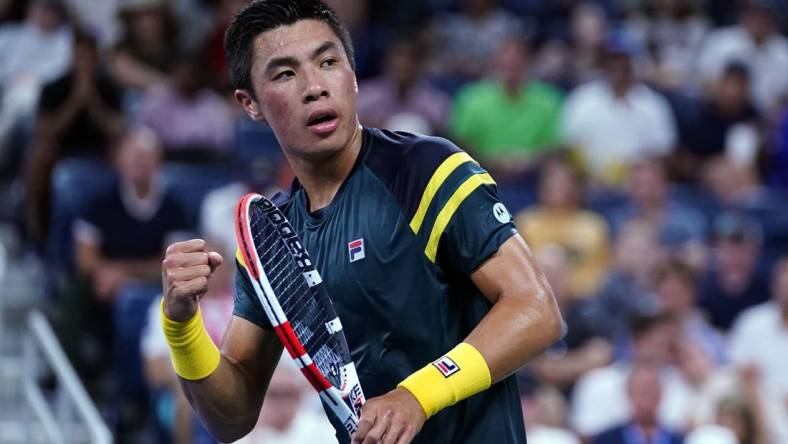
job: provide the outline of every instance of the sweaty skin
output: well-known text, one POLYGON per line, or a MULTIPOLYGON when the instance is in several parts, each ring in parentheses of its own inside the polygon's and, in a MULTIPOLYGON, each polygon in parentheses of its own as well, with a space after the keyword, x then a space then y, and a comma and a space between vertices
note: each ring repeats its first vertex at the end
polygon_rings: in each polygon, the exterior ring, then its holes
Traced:
MULTIPOLYGON (((355 75, 339 40, 327 24, 316 20, 302 20, 291 25, 279 27, 261 34, 254 40, 254 58, 251 73, 254 91, 235 90, 235 98, 253 120, 268 122, 273 130, 291 167, 309 197, 309 210, 314 211, 328 205, 351 170, 361 149, 361 130, 355 108, 357 85, 355 75), (318 125, 310 125, 316 112, 334 117, 318 125)), ((558 337, 560 330, 560 315, 550 288, 522 238, 518 235, 510 239, 471 275, 472 280, 494 306, 466 340, 480 351, 489 366, 494 382, 502 379, 522 366, 529 357, 543 349, 558 337)), ((271 377, 283 348, 274 332, 265 330, 239 317, 233 317, 223 340, 221 363, 212 375, 200 381, 180 380, 188 399, 212 434, 223 442, 234 441, 246 435, 255 425, 271 377)), ((221 261, 219 254, 205 251, 205 243, 199 239, 170 245, 163 266, 166 316, 174 320, 188 320, 196 313, 198 298, 206 291, 208 279, 221 261)), ((368 400, 362 411, 358 432, 353 437, 354 443, 409 443, 425 423, 425 415, 415 398, 406 390, 397 388, 382 396, 368 400)))

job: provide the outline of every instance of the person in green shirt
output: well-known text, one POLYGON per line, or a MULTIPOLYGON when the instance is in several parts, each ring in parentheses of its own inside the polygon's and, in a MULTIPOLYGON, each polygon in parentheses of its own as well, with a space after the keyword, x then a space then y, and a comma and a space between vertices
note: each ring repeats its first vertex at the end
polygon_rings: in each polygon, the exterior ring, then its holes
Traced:
POLYGON ((563 95, 556 89, 546 84, 528 78, 528 44, 520 38, 512 37, 504 41, 498 49, 494 58, 490 77, 471 84, 462 89, 455 99, 450 127, 455 137, 460 140, 466 149, 473 152, 481 163, 501 173, 520 172, 526 169, 537 155, 555 145, 558 140, 557 131, 563 95))

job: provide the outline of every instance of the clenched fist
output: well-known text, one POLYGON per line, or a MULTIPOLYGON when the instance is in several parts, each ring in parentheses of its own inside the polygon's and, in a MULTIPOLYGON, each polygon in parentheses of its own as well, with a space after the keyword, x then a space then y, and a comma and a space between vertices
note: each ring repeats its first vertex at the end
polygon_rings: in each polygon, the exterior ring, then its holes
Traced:
POLYGON ((218 253, 211 251, 206 251, 206 242, 200 238, 187 241, 173 243, 167 248, 166 253, 162 266, 162 280, 165 300, 164 307, 166 316, 173 321, 182 322, 189 320, 196 314, 200 297, 205 294, 208 288, 208 281, 217 267, 221 265, 223 259, 218 253))

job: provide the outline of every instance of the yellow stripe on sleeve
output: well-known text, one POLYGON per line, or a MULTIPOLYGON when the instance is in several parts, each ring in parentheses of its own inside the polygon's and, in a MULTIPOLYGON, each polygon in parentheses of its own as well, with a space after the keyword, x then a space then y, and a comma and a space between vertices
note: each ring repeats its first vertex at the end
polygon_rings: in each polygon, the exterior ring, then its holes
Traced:
POLYGON ((484 184, 495 185, 495 182, 488 173, 471 175, 452 195, 440 211, 431 230, 425 253, 430 261, 434 263, 436 258, 440 237, 456 211, 460 205, 475 189, 484 184))
POLYGON ((237 248, 236 251, 235 257, 239 264, 245 268, 247 268, 247 266, 245 262, 245 260, 241 251, 240 252, 240 248, 237 248))
POLYGON ((423 223, 430 204, 440 188, 447 178, 456 168, 465 163, 474 161, 466 152, 458 152, 446 158, 439 166, 433 174, 428 183, 423 194, 416 212, 410 222, 410 227, 414 233, 418 233, 423 223))

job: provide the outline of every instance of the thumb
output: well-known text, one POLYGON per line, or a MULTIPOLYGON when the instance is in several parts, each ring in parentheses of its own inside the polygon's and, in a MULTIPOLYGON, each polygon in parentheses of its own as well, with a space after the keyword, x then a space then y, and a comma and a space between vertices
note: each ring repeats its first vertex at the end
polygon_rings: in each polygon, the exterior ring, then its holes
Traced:
POLYGON ((216 270, 215 269, 223 263, 223 259, 221 255, 219 253, 211 251, 208 254, 209 265, 212 273, 216 270))

